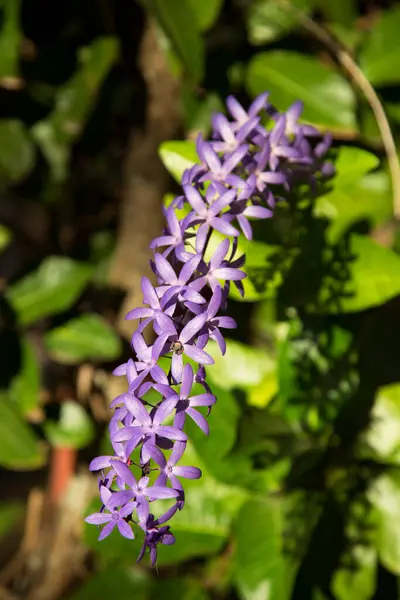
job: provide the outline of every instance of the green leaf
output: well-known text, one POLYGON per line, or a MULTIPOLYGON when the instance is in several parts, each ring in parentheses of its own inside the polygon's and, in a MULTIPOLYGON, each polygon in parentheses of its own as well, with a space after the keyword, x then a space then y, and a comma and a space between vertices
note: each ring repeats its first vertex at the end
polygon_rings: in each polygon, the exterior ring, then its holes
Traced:
MULTIPOLYGON (((249 4, 249 9, 247 17, 247 25, 249 40, 251 44, 260 45, 274 41, 287 34, 298 25, 298 20, 293 11, 288 10, 281 4, 275 0, 256 0, 249 4)), ((291 3, 299 10, 306 14, 310 12, 317 0, 291 0, 291 3)))
POLYGON ((31 429, 22 419, 16 407, 15 408, 3 393, 0 397, 0 466, 10 469, 19 470, 37 469, 41 467, 45 464, 45 456, 40 445, 38 440, 31 429))
POLYGON ((185 508, 173 517, 173 530, 177 540, 174 546, 168 546, 160 547, 159 554, 160 565, 173 564, 199 556, 208 556, 217 552, 226 544, 229 534, 232 521, 247 498, 247 491, 229 485, 225 485, 211 476, 199 456, 193 450, 189 445, 180 464, 195 465, 201 468, 203 475, 200 480, 186 480, 185 485, 185 508))
POLYGON ((397 471, 392 473, 383 475, 373 483, 369 495, 369 499, 376 511, 377 532, 376 543, 376 547, 380 561, 385 568, 397 575, 400 575, 400 475, 397 471))
POLYGON ((45 259, 38 268, 11 286, 7 291, 7 297, 18 315, 20 324, 26 326, 42 318, 59 313, 70 308, 82 292, 91 275, 91 267, 83 263, 77 262, 65 257, 52 256, 45 259))
POLYGON ((251 500, 244 505, 239 513, 235 524, 234 531, 236 547, 234 579, 242 598, 246 600, 256 600, 260 597, 264 600, 288 600, 292 576, 286 567, 282 553, 282 518, 280 505, 278 501, 261 501, 251 500))
POLYGON ((22 503, 13 501, 14 502, 0 502, 0 538, 1 538, 10 531, 13 527, 16 521, 22 517, 24 512, 24 506, 22 503))
POLYGON ((20 23, 21 17, 21 0, 2 0, 2 26, 0 34, 0 54, 1 58, 0 65, 0 84, 2 88, 13 90, 19 90, 23 85, 23 81, 20 76, 20 63, 21 47, 23 36, 20 23))
POLYGON ((170 578, 158 581, 157 578, 152 589, 151 600, 158 600, 161 598, 164 600, 207 600, 209 597, 205 589, 200 583, 193 581, 184 579, 180 577, 181 578, 170 578))
POLYGON ((34 349, 27 338, 23 338, 21 343, 22 349, 22 364, 19 374, 13 380, 9 389, 9 398, 18 408, 20 412, 24 415, 28 413, 38 406, 39 402, 40 384, 40 370, 34 349))
POLYGON ((318 198, 315 205, 314 213, 315 217, 324 217, 331 221, 326 233, 328 238, 331 243, 337 242, 346 230, 356 222, 367 220, 371 227, 379 225, 390 219, 393 211, 393 203, 389 178, 387 172, 380 171, 366 175, 356 183, 347 188, 341 185, 333 188, 332 192, 318 198))
POLYGON ((142 2, 155 16, 164 32, 171 42, 174 50, 176 54, 182 63, 189 78, 196 82, 201 81, 204 75, 204 44, 201 36, 196 16, 198 11, 194 11, 192 6, 193 0, 180 0, 178 4, 175 0, 142 0, 142 2))
POLYGON ((228 339, 226 353, 223 357, 216 343, 210 343, 207 350, 214 359, 216 363, 207 370, 207 374, 211 382, 223 389, 230 390, 237 388, 250 392, 254 388, 263 383, 267 377, 272 376, 276 378, 276 361, 263 350, 257 349, 233 340, 228 339))
POLYGON ((118 600, 147 600, 150 584, 149 577, 144 570, 137 568, 128 568, 115 567, 107 569, 92 576, 90 580, 79 587, 67 600, 97 600, 114 597, 118 600))
POLYGON ((196 19, 198 27, 200 31, 204 31, 211 28, 214 24, 218 17, 223 5, 223 0, 204 0, 200 3, 198 0, 187 0, 190 7, 196 19))
POLYGON ((6 227, 0 224, 0 252, 6 248, 10 242, 12 240, 13 236, 12 232, 6 227))
POLYGON ((217 402, 208 418, 208 422, 212 433, 209 437, 204 436, 203 432, 189 419, 185 425, 185 429, 196 450, 196 452, 202 459, 208 469, 212 470, 212 466, 215 461, 219 461, 225 457, 233 447, 236 441, 237 435, 237 423, 239 416, 239 409, 234 397, 230 391, 224 389, 213 383, 212 386, 212 392, 217 397, 217 402))
POLYGON ((249 62, 246 80, 247 86, 252 95, 257 95, 267 90, 271 92, 270 101, 281 110, 287 109, 291 103, 301 99, 304 103, 303 119, 318 126, 341 131, 356 131, 355 106, 355 99, 351 87, 341 75, 324 65, 315 58, 293 52, 277 50, 258 54, 249 62))
MULTIPOLYGON (((374 405, 371 417, 371 424, 364 438, 369 448, 373 453, 373 458, 378 457, 380 461, 389 462, 395 464, 400 464, 400 384, 392 384, 379 389, 374 405)), ((366 454, 370 455, 368 449, 366 454)))
POLYGON ((337 23, 350 28, 357 16, 357 9, 356 0, 318 0, 318 7, 324 14, 327 19, 335 23, 337 23))
POLYGON ((159 148, 159 154, 164 165, 177 182, 180 183, 183 173, 186 169, 191 168, 196 163, 200 162, 196 152, 195 143, 191 141, 168 141, 161 144, 159 148))
POLYGON ((334 574, 332 584, 332 591, 336 600, 370 600, 374 595, 376 584, 377 557, 375 548, 360 545, 353 547, 351 555, 355 565, 350 568, 342 567, 334 574))
POLYGON ((381 17, 373 27, 369 37, 366 41, 363 49, 360 55, 360 64, 366 76, 372 84, 377 86, 393 84, 400 82, 400 72, 399 68, 400 58, 400 47, 398 41, 398 33, 400 26, 400 7, 395 5, 391 8, 382 12, 381 17))
MULTIPOLYGON (((218 95, 214 93, 210 93, 205 98, 200 100, 194 97, 192 88, 188 87, 183 92, 183 101, 185 117, 185 124, 188 139, 196 139, 198 133, 202 133, 205 138, 208 138, 212 127, 212 114, 224 111, 224 107, 218 95)), ((197 155, 195 155, 195 162, 199 161, 197 155)))
POLYGON ((0 120, 0 177, 11 183, 17 183, 26 177, 33 168, 35 160, 35 150, 26 127, 20 120, 0 120))
POLYGON ((90 46, 80 49, 78 58, 81 65, 68 82, 61 86, 56 95, 55 102, 55 107, 48 117, 34 125, 32 133, 46 158, 51 168, 53 179, 58 182, 62 182, 66 178, 71 145, 81 136, 84 126, 95 103, 99 91, 103 83, 119 54, 118 40, 113 37, 100 37, 92 42, 90 46))
POLYGON ((370 171, 378 167, 380 162, 377 156, 369 152, 359 148, 353 147, 342 147, 337 160, 335 163, 336 173, 334 181, 335 187, 346 188, 357 183, 359 179, 370 171))
MULTIPOLYGON (((350 274, 349 282, 345 284, 344 291, 339 305, 331 303, 327 309, 330 313, 354 312, 377 306, 386 302, 400 293, 400 256, 390 250, 379 245, 369 237, 353 234, 350 239, 350 252, 352 257, 349 264, 350 274)), ((330 294, 324 286, 320 295, 320 299, 323 305, 330 294)))
POLYGON ((352 147, 342 147, 338 158, 335 164, 336 176, 332 183, 333 189, 326 194, 318 198, 315 205, 314 214, 318 217, 325 217, 333 221, 327 233, 331 242, 336 241, 349 225, 360 219, 371 219, 374 223, 381 218, 385 219, 388 209, 391 210, 390 188, 387 175, 382 171, 364 178, 368 172, 376 168, 379 164, 379 159, 373 154, 361 149, 352 147), (382 197, 388 200, 382 202, 382 197))
POLYGON ((61 405, 60 414, 58 422, 51 420, 47 420, 44 425, 44 430, 47 438, 53 447, 62 447, 74 449, 81 449, 88 445, 93 439, 95 432, 93 423, 82 406, 76 402, 70 401, 64 401, 61 405))
POLYGON ((71 364, 77 364, 87 360, 99 361, 106 360, 111 360, 117 358, 121 351, 121 342, 119 337, 115 330, 101 316, 94 314, 87 313, 69 321, 64 325, 51 330, 46 333, 44 338, 45 344, 52 358, 62 363, 71 364))

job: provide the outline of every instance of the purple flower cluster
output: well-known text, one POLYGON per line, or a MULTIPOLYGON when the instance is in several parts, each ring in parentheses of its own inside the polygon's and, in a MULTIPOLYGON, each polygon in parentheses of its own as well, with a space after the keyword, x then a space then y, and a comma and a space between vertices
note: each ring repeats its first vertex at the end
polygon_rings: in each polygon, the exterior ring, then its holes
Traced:
POLYGON ((314 128, 297 122, 301 112, 301 103, 296 103, 281 115, 268 102, 268 93, 255 98, 247 113, 234 97, 227 98, 227 106, 231 119, 219 113, 213 117, 213 132, 211 142, 197 138, 197 151, 200 162, 184 172, 182 180, 183 193, 165 209, 166 225, 163 234, 151 243, 154 255, 151 265, 157 280, 155 288, 146 276, 142 280, 144 306, 131 311, 126 319, 140 320, 131 342, 134 357, 113 372, 127 379, 128 391, 111 402, 115 411, 109 426, 114 455, 95 458, 90 465, 91 471, 103 471, 99 483, 102 509, 87 518, 87 522, 103 526, 98 539, 104 539, 116 527, 125 538, 134 538, 132 523, 142 529, 145 537, 138 561, 149 547, 152 564, 156 562, 157 544, 172 544, 175 540, 167 521, 184 506, 185 498, 181 478, 194 479, 202 477, 199 467, 179 465, 187 444, 185 423, 188 416, 206 435, 210 432, 206 417, 216 401, 206 380, 206 367, 214 362, 206 348, 210 339, 216 341, 222 353, 227 349, 222 330, 236 327, 233 318, 223 316, 231 283, 243 294, 244 256, 236 257, 240 230, 247 239, 252 240, 251 219, 264 219, 272 216, 275 203, 299 183, 312 185, 332 175, 332 165, 323 159, 330 146, 329 135, 322 138, 314 128), (153 512, 153 502, 160 499, 170 499, 170 508, 157 517, 153 512), (210 257, 208 245, 214 231, 223 237, 210 257), (150 325, 153 329, 153 343, 148 346, 142 333, 150 325), (176 212, 184 208, 185 216, 179 219, 176 212))

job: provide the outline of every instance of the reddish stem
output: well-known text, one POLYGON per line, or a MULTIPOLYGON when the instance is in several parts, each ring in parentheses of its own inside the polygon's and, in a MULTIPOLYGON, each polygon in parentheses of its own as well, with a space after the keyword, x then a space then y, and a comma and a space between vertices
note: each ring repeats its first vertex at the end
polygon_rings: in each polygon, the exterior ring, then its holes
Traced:
POLYGON ((57 504, 65 492, 68 486, 75 469, 77 454, 74 449, 67 447, 54 447, 53 450, 50 466, 49 489, 49 498, 52 504, 57 504))

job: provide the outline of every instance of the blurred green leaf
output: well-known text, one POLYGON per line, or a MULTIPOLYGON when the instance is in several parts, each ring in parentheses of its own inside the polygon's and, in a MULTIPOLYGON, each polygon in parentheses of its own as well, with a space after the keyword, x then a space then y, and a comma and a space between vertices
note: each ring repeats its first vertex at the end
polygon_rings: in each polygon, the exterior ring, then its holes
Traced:
POLYGON ((369 494, 369 499, 376 511, 377 532, 376 543, 376 547, 381 564, 390 571, 398 575, 400 574, 400 475, 397 471, 383 475, 373 482, 369 494))
POLYGON ((249 242, 241 236, 237 255, 244 253, 246 257, 244 269, 248 276, 243 280, 244 298, 241 297, 235 286, 231 285, 230 296, 238 301, 251 302, 258 301, 264 299, 270 299, 275 297, 278 289, 284 280, 285 274, 289 269, 295 257, 297 250, 288 249, 284 251, 279 247, 266 244, 262 242, 254 241, 249 242))
POLYGON ((38 440, 30 427, 24 422, 17 409, 7 398, 4 394, 0 394, 0 465, 5 468, 17 470, 23 470, 38 469, 44 465, 46 459, 38 440))
POLYGON ((9 244, 13 236, 12 237, 12 232, 6 227, 0 224, 0 252, 9 244))
POLYGON ((363 177, 354 185, 334 187, 331 192, 317 199, 314 213, 316 217, 325 217, 331 221, 326 233, 330 242, 336 242, 350 226, 359 221, 367 220, 372 227, 383 223, 391 218, 393 210, 393 204, 390 181, 387 173, 381 170, 375 173, 371 173, 363 177))
POLYGON ((358 545, 352 548, 352 559, 355 564, 351 567, 342 567, 334 574, 332 584, 332 591, 336 600, 370 600, 374 595, 376 584, 377 557, 375 548, 358 545))
POLYGON ((159 559, 160 565, 173 564, 199 556, 208 556, 217 552, 226 544, 229 534, 232 521, 247 498, 247 491, 236 487, 226 485, 215 479, 209 474, 199 455, 189 446, 180 464, 195 465, 202 469, 203 475, 200 480, 185 480, 185 508, 174 516, 173 523, 173 531, 176 536, 176 543, 172 546, 161 546, 159 552, 159 559))
POLYGON ((193 10, 193 0, 180 0, 178 4, 175 0, 141 0, 143 5, 153 13, 158 21, 161 27, 172 44, 173 49, 182 63, 189 78, 197 82, 201 81, 204 75, 204 44, 200 32, 199 25, 197 19, 198 10, 193 10))
POLYGON ((355 184, 364 175, 370 171, 378 167, 380 162, 376 155, 362 149, 354 147, 342 147, 337 160, 335 163, 336 173, 334 181, 335 188, 347 188, 355 184))
POLYGON ((218 461, 225 457, 235 444, 237 435, 237 423, 240 413, 238 406, 233 395, 230 391, 223 389, 214 383, 215 377, 212 384, 212 392, 217 397, 217 402, 208 418, 208 421, 212 435, 206 437, 202 431, 189 419, 185 425, 185 430, 194 445, 196 452, 202 458, 208 470, 214 461, 218 461))
POLYGON ((259 598, 265 600, 287 600, 292 582, 292 574, 288 572, 282 553, 282 516, 279 501, 259 501, 251 500, 242 507, 235 522, 234 533, 236 546, 234 579, 243 600, 255 600, 259 598))
POLYGON ((156 580, 152 588, 151 600, 158 600, 162 597, 162 600, 207 600, 209 597, 206 591, 200 583, 193 581, 180 578, 169 578, 160 581, 156 580))
POLYGON ((35 158, 35 150, 26 127, 20 120, 0 120, 0 177, 10 183, 17 183, 28 175, 34 166, 35 158))
POLYGON ((360 219, 371 219, 374 223, 378 220, 386 217, 388 209, 391 209, 391 203, 388 176, 382 171, 371 176, 363 178, 368 172, 379 166, 379 159, 374 155, 361 149, 352 147, 342 147, 338 159, 335 164, 337 174, 332 182, 333 189, 326 194, 317 198, 315 206, 315 216, 320 217, 325 217, 333 221, 327 232, 330 241, 336 241, 349 225, 360 219), (387 202, 383 201, 387 194, 387 202), (382 191, 380 194, 379 186, 382 191))
POLYGON ((340 75, 319 62, 317 58, 289 51, 278 50, 256 54, 249 63, 246 81, 249 92, 254 96, 267 90, 271 92, 270 99, 281 111, 287 109, 291 103, 301 99, 304 103, 304 111, 302 117, 305 121, 333 130, 348 131, 356 131, 355 106, 355 99, 351 88, 347 81, 340 75))
POLYGON ((196 0, 188 0, 188 4, 196 18, 197 23, 200 31, 204 31, 212 27, 217 19, 223 5, 223 0, 202 0, 201 3, 196 0))
MULTIPOLYGON (((370 426, 365 435, 364 439, 368 446, 373 452, 373 457, 385 462, 400 464, 400 384, 392 384, 379 389, 374 405, 372 413, 370 426)), ((371 453, 367 450, 368 455, 371 453)))
MULTIPOLYGON (((207 374, 211 382, 223 389, 231 390, 237 388, 241 389, 249 393, 255 388, 261 384, 265 383, 266 379, 270 377, 276 381, 276 361, 263 350, 257 349, 233 340, 228 339, 226 355, 222 356, 217 344, 213 343, 208 346, 207 350, 214 359, 216 363, 207 370, 207 374)), ((274 393, 276 388, 274 384, 274 393)))
MULTIPOLYGON (((211 131, 212 123, 212 114, 225 111, 223 105, 218 95, 214 93, 209 93, 206 97, 199 100, 193 93, 190 86, 183 91, 183 100, 185 116, 185 124, 187 131, 187 138, 191 139, 195 139, 198 133, 202 133, 204 137, 208 137, 211 131)), ((197 163, 199 160, 196 154, 195 159, 197 163)))
POLYGON ((148 574, 144 570, 137 568, 130 568, 112 567, 93 575, 91 579, 79 587, 72 595, 68 596, 67 600, 97 600, 114 597, 118 600, 147 600, 149 596, 150 583, 148 574))
MULTIPOLYGON (((247 25, 249 40, 251 44, 260 45, 274 41, 287 34, 298 25, 297 15, 275 0, 255 0, 249 4, 249 8, 247 18, 247 25)), ((306 14, 310 13, 317 0, 291 0, 291 3, 299 10, 306 14)))
POLYGON ((184 171, 195 164, 200 162, 196 152, 195 143, 191 141, 168 141, 161 144, 159 148, 159 153, 162 161, 167 169, 177 182, 180 183, 184 171))
POLYGON ((391 8, 383 11, 379 19, 372 28, 370 35, 366 40, 360 55, 360 64, 366 76, 372 84, 377 86, 400 83, 400 72, 399 68, 400 58, 400 46, 398 42, 398 33, 400 26, 400 6, 395 5, 391 8))
POLYGON ((1 6, 2 10, 2 25, 0 33, 0 87, 11 90, 17 90, 21 88, 24 82, 20 77, 20 64, 21 45, 23 36, 20 24, 21 0, 2 0, 1 6))
POLYGON ((24 511, 24 507, 22 503, 13 501, 11 502, 0 502, 0 538, 4 536, 14 525, 17 520, 23 515, 24 511))
POLYGON ((357 7, 356 0, 317 0, 318 7, 323 13, 328 20, 349 27, 351 27, 357 16, 357 7))
POLYGON ((39 402, 40 382, 40 370, 34 349, 27 338, 23 338, 21 343, 22 349, 22 362, 20 372, 12 381, 9 390, 9 398, 18 408, 23 416, 38 406, 39 402))
POLYGON ((47 439, 53 447, 62 447, 74 449, 81 449, 88 445, 92 440, 95 434, 94 425, 92 421, 82 406, 76 402, 70 401, 63 401, 61 405, 59 419, 58 421, 48 420, 44 423, 44 429, 47 439))
POLYGON ((52 358, 62 363, 71 364, 77 364, 87 360, 99 361, 106 360, 111 360, 117 358, 121 351, 121 341, 118 335, 111 325, 97 314, 87 313, 69 321, 64 325, 51 330, 46 333, 44 337, 45 344, 52 358))
MULTIPOLYGON (((248 275, 242 282, 244 290, 243 298, 233 284, 230 288, 230 297, 240 302, 253 302, 261 300, 275 298, 277 290, 283 281, 285 273, 289 268, 294 258, 296 251, 286 250, 283 252, 281 247, 267 244, 255 240, 249 241, 245 239, 241 234, 238 239, 238 247, 233 259, 241 257, 244 253, 246 259, 244 270, 248 275)), ((208 243, 206 255, 207 261, 212 256, 218 245, 225 237, 217 231, 214 231, 208 243)))
MULTIPOLYGON (((349 282, 345 284, 343 296, 339 300, 339 304, 333 303, 327 308, 328 312, 335 313, 360 311, 382 304, 394 297, 400 293, 400 256, 388 249, 381 246, 367 236, 352 234, 350 240, 350 250, 352 257, 349 264, 350 274, 349 282)), ((324 286, 321 292, 320 298, 323 303, 329 294, 324 286)))
POLYGON ((32 134, 40 147, 50 166, 53 178, 57 182, 63 181, 67 174, 67 167, 71 145, 80 137, 100 89, 111 68, 117 59, 119 51, 117 38, 112 37, 102 37, 93 41, 90 46, 81 49, 79 53, 80 67, 71 78, 56 92, 55 107, 48 117, 34 125, 32 129, 32 134))
POLYGON ((82 292, 91 275, 91 267, 84 263, 80 263, 66 257, 50 256, 45 259, 37 269, 9 287, 6 294, 9 301, 18 315, 20 324, 26 326, 44 317, 59 313, 70 308, 82 292))

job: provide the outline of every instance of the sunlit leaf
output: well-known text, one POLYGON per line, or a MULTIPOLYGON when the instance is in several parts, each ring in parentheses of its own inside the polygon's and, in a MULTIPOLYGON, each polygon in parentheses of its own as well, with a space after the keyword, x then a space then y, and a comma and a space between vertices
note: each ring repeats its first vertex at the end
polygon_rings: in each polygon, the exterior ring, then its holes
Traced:
POLYGON ((315 216, 328 218, 331 222, 327 230, 327 236, 330 242, 336 242, 347 229, 354 224, 361 221, 367 221, 371 227, 379 225, 390 219, 393 211, 393 202, 389 177, 384 170, 366 175, 353 185, 346 186, 334 185, 332 192, 318 198, 315 207, 315 216))
MULTIPOLYGON (((298 23, 297 15, 275 0, 255 0, 249 4, 249 9, 247 19, 247 25, 249 40, 254 45, 262 45, 275 40, 290 32, 298 23)), ((299 10, 306 14, 312 9, 317 0, 291 0, 291 3, 299 10)))
POLYGON ((282 516, 279 501, 259 501, 251 500, 242 507, 235 523, 234 532, 236 547, 234 579, 241 596, 244 600, 288 600, 289 592, 292 582, 292 574, 288 572, 282 553, 282 516))
POLYGON ((95 433, 93 423, 82 406, 76 402, 70 401, 64 401, 61 405, 59 421, 47 420, 44 425, 44 428, 47 438, 53 447, 63 447, 75 449, 79 449, 88 445, 92 440, 95 433))
POLYGON ((5 468, 17 470, 27 470, 40 468, 45 462, 45 456, 40 445, 38 440, 32 430, 23 420, 18 410, 3 393, 0 397, 0 465, 5 468))
POLYGON ((400 293, 400 256, 390 250, 379 245, 369 237, 353 234, 350 239, 349 278, 343 285, 343 291, 337 302, 328 303, 329 293, 326 287, 321 289, 320 301, 326 306, 326 310, 333 313, 358 311, 382 304, 394 297, 400 293))
POLYGON ((360 64, 366 76, 373 85, 382 85, 395 84, 400 81, 400 71, 398 66, 400 62, 400 47, 398 41, 398 33, 400 25, 400 7, 396 5, 389 9, 382 11, 381 16, 372 28, 369 38, 366 41, 360 55, 360 64))
POLYGON ((398 575, 400 574, 400 477, 399 472, 393 472, 383 475, 373 482, 369 495, 369 498, 376 511, 377 533, 376 543, 379 559, 383 566, 390 571, 398 575))
POLYGON ((287 109, 291 103, 297 100, 303 100, 304 106, 303 119, 316 125, 335 130, 352 131, 356 130, 355 111, 355 99, 351 88, 347 81, 338 73, 324 65, 316 58, 293 52, 277 50, 258 54, 251 59, 248 68, 246 81, 248 89, 253 96, 266 91, 271 91, 270 101, 281 110, 287 109))
POLYGON ((169 141, 161 144, 159 148, 159 154, 165 166, 178 183, 180 183, 184 171, 199 162, 195 147, 195 143, 191 141, 169 141))
POLYGON ((67 310, 79 296, 83 290, 90 277, 91 269, 88 265, 74 261, 66 257, 50 256, 44 260, 38 268, 11 286, 7 291, 7 296, 18 316, 21 325, 28 325, 39 319, 67 310))
POLYGON ((372 413, 370 426, 365 435, 364 439, 370 449, 367 453, 373 452, 373 457, 377 456, 380 460, 396 464, 400 464, 400 384, 392 384, 379 389, 372 413))
POLYGON ((207 369, 207 374, 212 382, 221 388, 228 390, 238 388, 248 391, 263 383, 268 376, 276 376, 276 364, 273 358, 267 354, 264 350, 254 348, 236 341, 227 339, 227 352, 223 357, 218 347, 216 344, 210 344, 207 349, 214 359, 216 363, 207 369))
POLYGON ((95 314, 87 313, 69 321, 64 325, 51 330, 46 333, 44 338, 46 346, 52 358, 62 363, 73 364, 79 363, 85 360, 92 360, 96 361, 107 360, 111 360, 117 358, 121 351, 121 342, 119 337, 115 330, 101 317, 95 314))
POLYGON ((359 545, 352 548, 352 558, 355 564, 351 568, 342 567, 334 574, 332 584, 332 591, 336 600, 353 600, 357 597, 357 600, 370 600, 373 596, 376 586, 376 580, 377 558, 375 548, 359 545))

